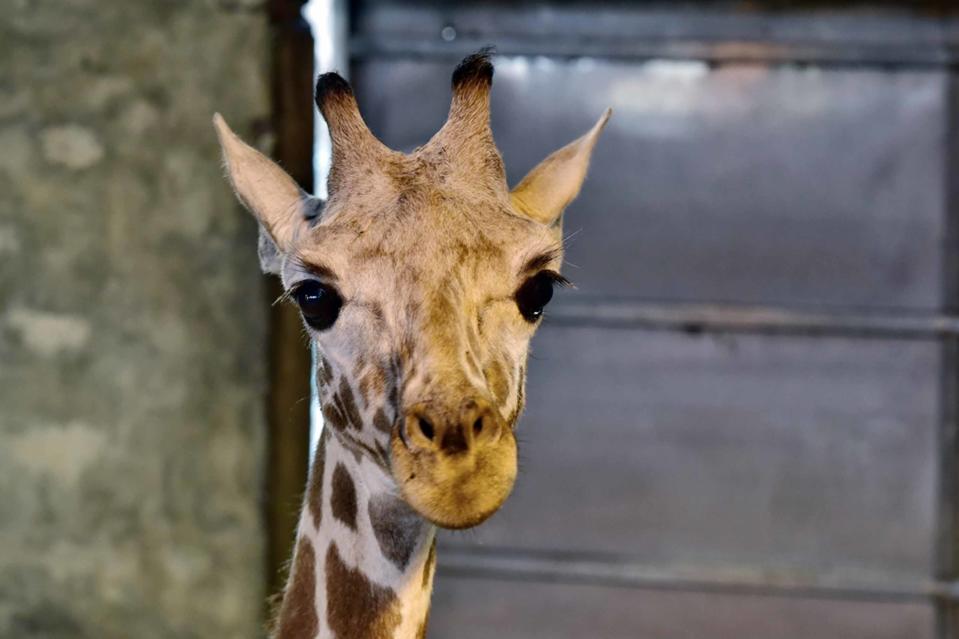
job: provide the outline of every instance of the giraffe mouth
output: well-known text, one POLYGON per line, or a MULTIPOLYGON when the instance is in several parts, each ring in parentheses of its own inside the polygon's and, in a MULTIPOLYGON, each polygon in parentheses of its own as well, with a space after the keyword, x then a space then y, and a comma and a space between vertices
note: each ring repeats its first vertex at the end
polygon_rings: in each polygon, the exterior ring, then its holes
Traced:
POLYGON ((517 470, 517 445, 512 429, 504 431, 497 441, 479 449, 463 451, 456 454, 445 454, 441 451, 419 449, 401 436, 396 430, 391 440, 392 472, 404 498, 411 507, 433 524, 446 529, 465 529, 478 525, 494 514, 508 498, 514 484, 517 470))

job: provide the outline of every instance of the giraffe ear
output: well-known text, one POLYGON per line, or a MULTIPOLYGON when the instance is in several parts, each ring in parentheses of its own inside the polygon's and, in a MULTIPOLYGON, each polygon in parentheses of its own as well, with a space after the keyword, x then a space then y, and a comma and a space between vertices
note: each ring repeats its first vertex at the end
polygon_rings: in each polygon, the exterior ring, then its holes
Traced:
POLYGON ((289 175, 274 162, 241 140, 230 128, 218 112, 213 120, 223 153, 229 179, 239 200, 257 219, 261 225, 260 254, 262 268, 268 272, 276 272, 281 255, 291 251, 298 233, 308 225, 308 220, 316 215, 321 202, 303 191, 289 175))
POLYGON ((592 128, 586 134, 551 154, 526 175, 511 193, 511 200, 514 206, 527 216, 544 224, 552 225, 559 219, 563 211, 578 194, 585 178, 593 149, 611 114, 611 109, 607 109, 592 128))

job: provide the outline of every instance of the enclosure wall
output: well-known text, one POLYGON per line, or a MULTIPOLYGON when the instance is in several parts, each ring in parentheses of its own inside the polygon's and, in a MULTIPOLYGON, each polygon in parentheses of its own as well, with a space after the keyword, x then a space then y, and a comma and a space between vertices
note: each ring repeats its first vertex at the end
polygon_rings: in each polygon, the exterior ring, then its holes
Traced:
POLYGON ((6 2, 0 24, 0 637, 138 637, 247 637, 261 634, 265 590, 261 485, 265 457, 266 305, 255 253, 255 224, 237 205, 225 182, 210 116, 220 110, 239 132, 263 145, 269 144, 268 17, 258 2, 6 2))

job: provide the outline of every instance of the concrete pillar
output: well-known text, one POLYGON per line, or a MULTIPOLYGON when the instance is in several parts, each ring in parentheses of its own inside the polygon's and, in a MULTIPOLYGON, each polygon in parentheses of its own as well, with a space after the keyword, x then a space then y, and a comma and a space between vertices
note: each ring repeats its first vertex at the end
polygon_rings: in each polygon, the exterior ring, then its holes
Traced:
POLYGON ((261 502, 265 428, 264 421, 266 305, 255 252, 256 230, 250 217, 239 210, 224 180, 210 116, 219 109, 246 138, 269 121, 267 17, 261 4, 244 0, 171 1, 161 0, 46 3, 11 0, 0 14, 0 638, 249 637, 261 635, 264 589, 261 502))

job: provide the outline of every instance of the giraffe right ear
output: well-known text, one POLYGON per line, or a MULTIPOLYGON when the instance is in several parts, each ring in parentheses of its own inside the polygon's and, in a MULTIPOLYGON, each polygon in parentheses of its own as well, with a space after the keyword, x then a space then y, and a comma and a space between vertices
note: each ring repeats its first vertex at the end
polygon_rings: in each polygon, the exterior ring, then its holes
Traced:
POLYGON ((578 194, 585 178, 593 149, 611 114, 611 109, 607 109, 591 129, 583 136, 551 154, 524 177, 510 193, 512 203, 522 212, 533 219, 548 225, 560 223, 563 211, 578 194))
POLYGON ((260 258, 264 271, 277 273, 282 254, 290 252, 299 233, 308 226, 308 220, 316 215, 321 201, 304 192, 289 175, 274 162, 241 140, 230 128, 220 114, 216 112, 213 121, 223 153, 229 179, 239 200, 257 219, 262 227, 259 248, 260 258))

